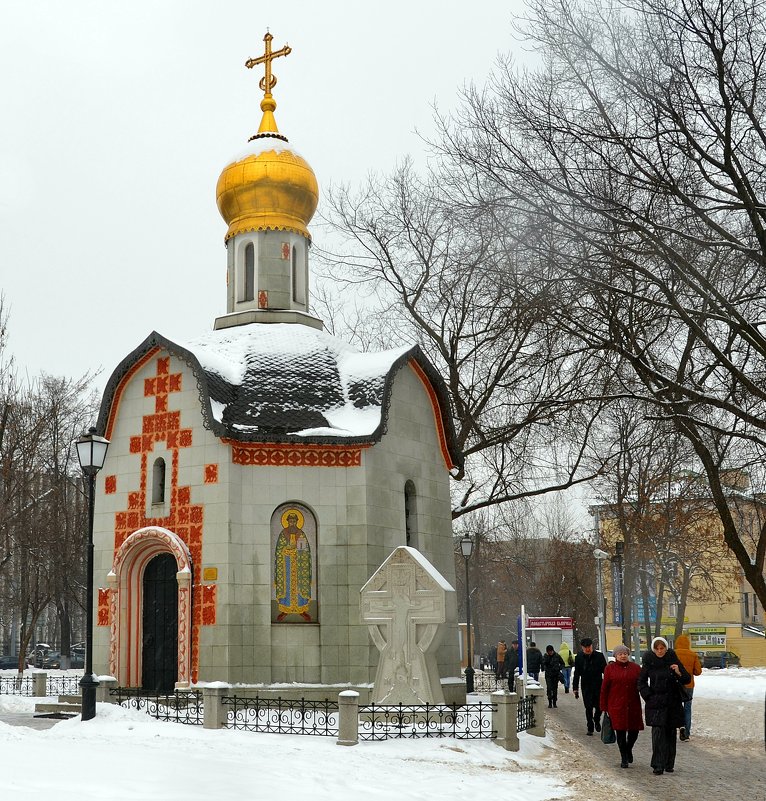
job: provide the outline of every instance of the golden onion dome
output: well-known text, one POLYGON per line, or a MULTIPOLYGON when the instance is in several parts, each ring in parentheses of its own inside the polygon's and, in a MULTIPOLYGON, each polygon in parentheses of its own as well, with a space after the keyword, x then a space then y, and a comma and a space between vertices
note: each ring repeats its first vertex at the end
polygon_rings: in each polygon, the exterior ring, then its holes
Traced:
MULTIPOLYGON (((314 173, 308 162, 289 145, 287 138, 280 134, 273 113, 277 105, 269 91, 276 82, 268 70, 267 75, 268 81, 260 85, 267 91, 261 102, 262 120, 257 134, 249 140, 247 148, 224 168, 217 182, 216 197, 219 210, 228 227, 226 241, 240 233, 267 229, 293 231, 311 239, 307 226, 316 211, 318 200, 318 184, 314 173)), ((277 54, 270 53, 270 37, 267 41, 267 55, 274 58, 277 54)), ((252 64, 263 63, 263 58, 251 60, 252 64)), ((289 48, 284 48, 283 56, 289 53, 289 48)))

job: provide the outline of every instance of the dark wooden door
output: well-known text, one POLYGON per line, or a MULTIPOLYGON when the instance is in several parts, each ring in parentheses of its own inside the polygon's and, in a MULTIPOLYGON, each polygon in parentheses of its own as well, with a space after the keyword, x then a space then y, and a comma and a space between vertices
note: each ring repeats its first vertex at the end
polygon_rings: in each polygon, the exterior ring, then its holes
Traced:
POLYGON ((178 641, 178 588, 176 576, 177 568, 175 557, 168 553, 163 553, 153 558, 146 567, 143 583, 143 617, 142 688, 153 693, 169 693, 173 691, 177 677, 178 641))

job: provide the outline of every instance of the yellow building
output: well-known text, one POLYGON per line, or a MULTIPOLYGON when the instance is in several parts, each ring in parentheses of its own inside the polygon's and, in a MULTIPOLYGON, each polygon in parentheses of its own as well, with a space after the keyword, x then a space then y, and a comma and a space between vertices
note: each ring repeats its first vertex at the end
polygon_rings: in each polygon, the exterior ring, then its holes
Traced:
MULTIPOLYGON (((598 547, 612 555, 611 560, 604 559, 602 565, 606 643, 609 651, 623 641, 622 613, 628 621, 631 634, 629 646, 634 650, 647 648, 645 616, 649 619, 651 636, 657 634, 657 618, 660 614, 659 633, 671 643, 678 632, 678 615, 683 613, 683 633, 690 637, 692 650, 714 655, 732 652, 738 656, 742 667, 766 666, 766 647, 764 611, 737 561, 723 539, 717 514, 708 501, 697 496, 690 505, 689 496, 673 499, 670 513, 668 503, 644 504, 639 514, 637 504, 605 505, 590 507, 597 521, 598 547), (630 591, 631 585, 638 588, 643 582, 647 595, 630 591), (687 584, 685 605, 680 609, 683 599, 676 595, 687 584), (668 517, 673 517, 674 528, 668 525, 668 517), (683 582, 684 569, 689 574, 683 582), (662 599, 657 598, 664 587, 662 599)), ((762 499, 745 495, 737 486, 740 496, 736 505, 743 521, 754 524, 756 516, 764 512, 762 499)))

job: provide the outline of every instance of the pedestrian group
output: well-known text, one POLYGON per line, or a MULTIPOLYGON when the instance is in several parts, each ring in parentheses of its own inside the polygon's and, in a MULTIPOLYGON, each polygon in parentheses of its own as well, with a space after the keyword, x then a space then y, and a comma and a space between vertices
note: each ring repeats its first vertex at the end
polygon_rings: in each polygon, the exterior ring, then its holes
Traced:
POLYGON ((675 772, 677 733, 682 741, 688 740, 691 732, 691 712, 694 678, 702 672, 699 657, 690 649, 689 637, 682 635, 676 639, 677 650, 669 648, 666 638, 654 637, 650 649, 643 654, 641 666, 630 660, 630 650, 622 643, 613 649, 614 661, 607 662, 602 652, 594 650, 592 638, 580 639, 580 650, 574 656, 565 642, 557 653, 552 645, 546 646, 544 656, 532 642, 527 650, 527 671, 536 681, 541 670, 545 674, 548 708, 557 708, 558 688, 561 683, 568 694, 570 687, 570 671, 574 668, 571 685, 576 700, 582 695, 588 737, 603 730, 602 740, 608 728, 615 736, 607 742, 617 742, 621 768, 628 768, 633 762, 633 748, 645 723, 651 728, 652 746, 651 767, 655 775, 675 772))

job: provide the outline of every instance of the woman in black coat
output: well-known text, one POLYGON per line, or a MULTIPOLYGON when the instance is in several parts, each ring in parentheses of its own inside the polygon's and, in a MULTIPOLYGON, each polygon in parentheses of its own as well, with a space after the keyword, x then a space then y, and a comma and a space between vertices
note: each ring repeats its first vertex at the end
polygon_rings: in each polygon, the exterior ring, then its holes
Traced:
POLYGON ((638 684, 638 689, 645 703, 644 715, 647 725, 652 726, 652 752, 651 765, 654 774, 660 775, 664 772, 673 772, 676 754, 676 730, 685 725, 684 712, 681 693, 681 687, 692 679, 672 649, 668 649, 667 641, 661 637, 657 637, 652 640, 652 649, 644 654, 638 684))

